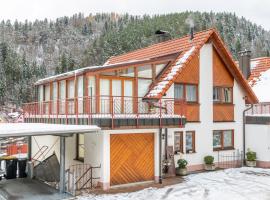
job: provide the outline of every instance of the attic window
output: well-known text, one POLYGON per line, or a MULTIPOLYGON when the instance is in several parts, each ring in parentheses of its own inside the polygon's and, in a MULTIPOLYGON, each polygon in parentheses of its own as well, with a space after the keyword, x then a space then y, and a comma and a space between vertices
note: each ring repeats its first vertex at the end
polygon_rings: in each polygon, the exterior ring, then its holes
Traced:
POLYGON ((138 77, 141 78, 152 78, 152 69, 151 65, 144 65, 146 66, 142 66, 138 67, 138 77))

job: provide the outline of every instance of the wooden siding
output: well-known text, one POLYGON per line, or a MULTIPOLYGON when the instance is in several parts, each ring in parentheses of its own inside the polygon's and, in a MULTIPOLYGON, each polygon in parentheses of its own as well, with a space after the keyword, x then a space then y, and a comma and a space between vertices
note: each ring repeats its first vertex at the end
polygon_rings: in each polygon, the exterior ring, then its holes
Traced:
MULTIPOLYGON (((233 77, 220 57, 218 53, 214 47, 213 50, 213 86, 216 87, 228 87, 233 88, 234 84, 234 79, 233 77)), ((213 106, 213 121, 216 122, 221 122, 234 121, 234 105, 232 104, 220 103, 222 104, 216 103, 218 104, 214 103, 213 106)), ((233 92, 232 94, 232 99, 233 97, 233 92)))
POLYGON ((179 75, 176 79, 175 82, 180 83, 186 83, 195 84, 199 84, 199 56, 195 56, 185 68, 183 68, 183 69, 179 75))
POLYGON ((234 121, 234 105, 232 104, 214 104, 213 107, 213 112, 214 122, 229 122, 234 121))
POLYGON ((178 114, 185 113, 185 115, 187 122, 199 122, 200 120, 200 104, 196 103, 186 103, 184 108, 183 105, 183 104, 176 102, 174 105, 174 110, 175 114, 178 114))
POLYGON ((111 185, 127 184, 128 183, 144 181, 153 180, 154 178, 154 133, 148 133, 146 134, 114 134, 110 136, 110 169, 111 185))
POLYGON ((220 86, 233 87, 234 83, 234 79, 232 75, 231 75, 223 61, 222 61, 220 57, 214 47, 213 49, 213 85, 216 86, 220 86))
MULTIPOLYGON (((199 72, 200 68, 199 63, 199 56, 195 56, 185 68, 183 68, 183 70, 177 78, 175 82, 176 83, 193 84, 198 85, 200 81, 199 80, 199 72)), ((200 121, 199 117, 200 105, 197 103, 192 104, 194 103, 189 104, 188 102, 185 109, 187 121, 190 122, 200 121)), ((181 106, 183 106, 183 105, 175 103, 175 113, 181 113, 181 106)), ((197 100, 199 103, 199 87, 197 87, 197 100)))

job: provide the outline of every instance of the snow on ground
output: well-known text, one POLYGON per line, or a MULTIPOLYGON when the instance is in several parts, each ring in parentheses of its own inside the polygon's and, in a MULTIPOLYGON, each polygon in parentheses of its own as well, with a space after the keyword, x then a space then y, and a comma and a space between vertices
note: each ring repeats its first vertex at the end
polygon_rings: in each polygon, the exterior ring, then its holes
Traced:
POLYGON ((226 199, 235 200, 266 200, 270 199, 270 169, 250 168, 242 168, 238 169, 229 169, 222 171, 199 173, 201 174, 190 175, 186 177, 184 182, 176 185, 166 187, 161 189, 153 188, 145 189, 137 192, 108 195, 90 195, 77 197, 78 200, 218 200, 228 200, 226 199))
POLYGON ((258 98, 260 102, 270 102, 270 96, 268 90, 269 92, 270 84, 270 69, 266 71, 261 73, 260 77, 256 80, 256 82, 252 87, 252 88, 254 92, 258 98))

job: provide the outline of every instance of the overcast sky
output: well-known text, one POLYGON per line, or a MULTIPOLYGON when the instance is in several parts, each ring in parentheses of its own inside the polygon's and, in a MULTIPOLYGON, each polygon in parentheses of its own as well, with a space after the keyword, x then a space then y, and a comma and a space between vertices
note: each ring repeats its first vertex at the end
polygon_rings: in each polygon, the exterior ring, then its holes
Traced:
POLYGON ((70 16, 75 13, 81 12, 88 16, 89 13, 106 12, 128 13, 133 14, 158 14, 184 11, 188 10, 197 11, 211 11, 218 12, 222 11, 231 12, 235 12, 238 16, 242 16, 260 25, 269 30, 270 30, 270 0, 0 0, 0 17, 3 19, 7 19, 24 21, 26 19, 33 21, 35 19, 42 19, 46 18, 50 19, 54 19, 65 15, 70 16))

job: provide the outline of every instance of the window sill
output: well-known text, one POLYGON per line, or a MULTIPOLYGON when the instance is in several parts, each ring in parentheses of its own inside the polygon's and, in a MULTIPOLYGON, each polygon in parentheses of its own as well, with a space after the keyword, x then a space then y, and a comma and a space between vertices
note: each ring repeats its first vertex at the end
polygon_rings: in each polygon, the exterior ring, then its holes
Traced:
POLYGON ((75 158, 72 160, 84 163, 84 159, 82 158, 75 158))
POLYGON ((214 105, 223 105, 230 106, 234 106, 234 103, 218 102, 213 102, 214 105))
POLYGON ((186 152, 186 154, 195 154, 196 152, 197 151, 193 151, 189 152, 186 152))
POLYGON ((237 122, 233 120, 230 120, 226 121, 213 121, 213 123, 233 123, 237 122))
POLYGON ((226 148, 214 148, 213 151, 224 151, 235 150, 235 148, 233 147, 228 147, 226 148))
POLYGON ((174 155, 179 155, 183 154, 183 152, 174 152, 174 155))
POLYGON ((186 101, 186 104, 189 105, 200 105, 200 103, 198 102, 190 102, 186 101))

